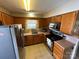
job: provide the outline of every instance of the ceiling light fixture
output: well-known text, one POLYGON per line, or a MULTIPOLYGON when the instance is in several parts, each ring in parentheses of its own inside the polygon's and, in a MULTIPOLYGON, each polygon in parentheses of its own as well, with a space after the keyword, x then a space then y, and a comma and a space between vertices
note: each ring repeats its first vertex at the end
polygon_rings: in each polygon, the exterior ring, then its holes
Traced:
POLYGON ((26 11, 30 11, 30 0, 24 0, 24 4, 26 11))
POLYGON ((34 17, 35 17, 35 13, 31 12, 27 14, 29 15, 27 16, 34 17))

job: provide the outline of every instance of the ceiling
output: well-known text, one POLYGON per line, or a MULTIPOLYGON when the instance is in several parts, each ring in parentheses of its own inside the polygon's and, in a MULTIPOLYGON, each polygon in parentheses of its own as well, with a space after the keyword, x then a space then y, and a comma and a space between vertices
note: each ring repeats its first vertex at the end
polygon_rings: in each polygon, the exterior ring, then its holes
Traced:
MULTIPOLYGON (((60 7, 70 1, 71 0, 30 0, 30 10, 31 10, 35 12, 40 13, 42 14, 50 11, 56 8, 60 7)), ((26 13, 27 12, 24 5, 24 0, 0 0, 0 5, 8 10, 13 13, 26 13)))

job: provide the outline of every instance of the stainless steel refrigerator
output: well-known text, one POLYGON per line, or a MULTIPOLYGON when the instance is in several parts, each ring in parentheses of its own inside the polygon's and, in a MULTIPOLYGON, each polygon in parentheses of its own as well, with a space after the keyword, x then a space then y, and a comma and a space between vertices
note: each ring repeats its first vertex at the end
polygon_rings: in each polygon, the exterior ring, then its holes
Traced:
POLYGON ((13 27, 14 27, 15 34, 16 36, 16 40, 19 48, 23 48, 24 46, 24 39, 23 32, 24 32, 21 24, 14 24, 10 26, 13 27))
POLYGON ((16 40, 15 32, 13 27, 5 26, 0 26, 0 59, 19 59, 18 49, 17 45, 16 40))

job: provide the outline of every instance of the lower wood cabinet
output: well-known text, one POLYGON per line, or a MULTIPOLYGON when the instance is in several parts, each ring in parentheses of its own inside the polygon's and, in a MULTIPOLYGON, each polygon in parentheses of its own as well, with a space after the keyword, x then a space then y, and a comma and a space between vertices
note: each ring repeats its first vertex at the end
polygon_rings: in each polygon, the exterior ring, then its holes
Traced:
POLYGON ((72 53, 72 47, 75 45, 73 44, 72 43, 65 40, 61 40, 59 41, 55 41, 54 43, 53 54, 55 58, 56 59, 70 59, 71 51, 72 53))
POLYGON ((62 59, 63 58, 63 54, 64 50, 56 43, 54 43, 54 49, 53 53, 56 59, 62 59))
POLYGON ((29 35, 25 36, 24 43, 25 46, 29 45, 36 44, 40 43, 45 42, 46 38, 43 34, 38 34, 36 35, 29 35))
POLYGON ((33 36, 31 35, 27 35, 29 36, 25 36, 24 43, 24 45, 30 45, 34 43, 32 43, 33 41, 33 36))

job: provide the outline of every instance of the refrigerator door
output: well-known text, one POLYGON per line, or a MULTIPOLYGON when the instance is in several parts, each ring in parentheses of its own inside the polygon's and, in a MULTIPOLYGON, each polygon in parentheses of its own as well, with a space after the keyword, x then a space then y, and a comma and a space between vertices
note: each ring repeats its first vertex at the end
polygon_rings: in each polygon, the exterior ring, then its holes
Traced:
POLYGON ((16 37, 14 27, 12 27, 10 28, 12 37, 14 48, 16 56, 16 59, 19 59, 19 50, 18 52, 19 48, 17 45, 16 37))
POLYGON ((15 29, 14 30, 16 35, 17 44, 19 48, 22 47, 24 47, 24 38, 23 34, 22 25, 20 24, 15 24, 11 26, 15 29))
POLYGON ((10 29, 9 27, 0 27, 0 59, 16 59, 16 55, 13 43, 10 29))

